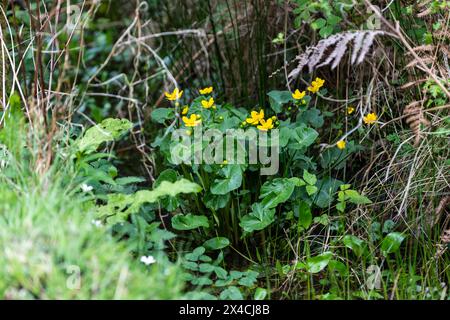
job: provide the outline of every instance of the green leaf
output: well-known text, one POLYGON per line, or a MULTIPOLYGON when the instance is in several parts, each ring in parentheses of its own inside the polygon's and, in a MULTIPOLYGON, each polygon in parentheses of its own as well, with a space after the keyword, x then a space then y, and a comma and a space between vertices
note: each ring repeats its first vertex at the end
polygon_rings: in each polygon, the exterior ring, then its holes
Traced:
POLYGON ((354 252, 356 256, 361 257, 364 252, 366 246, 365 241, 353 235, 347 235, 343 238, 343 242, 346 247, 350 249, 354 252))
MULTIPOLYGON (((1 117, 3 122, 0 126, 0 144, 4 144, 9 152, 11 152, 16 159, 19 161, 20 155, 26 144, 26 140, 25 119, 24 113, 21 108, 21 100, 20 96, 15 92, 9 99, 9 106, 7 110, 3 111, 3 105, 2 108, 1 117)), ((0 150, 4 150, 3 146, 0 150)))
POLYGON ((178 176, 176 171, 172 169, 167 169, 163 171, 162 171, 159 175, 155 181, 153 186, 156 187, 158 187, 163 181, 174 182, 177 180, 177 176, 178 176))
POLYGON ((298 225, 305 229, 308 229, 312 222, 312 215, 310 206, 305 202, 301 201, 298 205, 294 207, 294 209, 298 215, 298 225))
POLYGON ((336 209, 340 212, 344 212, 346 207, 346 203, 343 201, 336 204, 336 209))
POLYGON ((319 33, 323 38, 327 38, 329 36, 333 33, 333 28, 334 30, 333 26, 328 25, 320 29, 319 33))
POLYGON ((291 140, 294 141, 287 146, 290 148, 296 150, 306 148, 313 144, 319 135, 317 131, 312 128, 303 125, 294 129, 291 133, 291 140))
POLYGON ((311 28, 314 28, 312 29, 317 30, 323 28, 326 24, 326 20, 322 18, 318 18, 320 19, 317 19, 311 23, 311 28))
POLYGON ((242 173, 241 169, 239 165, 228 165, 223 169, 223 173, 226 179, 216 179, 211 189, 211 193, 217 195, 224 195, 240 187, 242 183, 242 173))
POLYGON ((308 272, 313 273, 317 273, 321 271, 327 266, 331 259, 333 255, 331 252, 325 252, 317 256, 307 259, 306 264, 306 268, 308 272))
POLYGON ((215 210, 221 209, 225 207, 228 203, 230 200, 230 195, 229 193, 225 195, 215 195, 210 192, 206 192, 206 193, 203 198, 203 202, 208 209, 215 210))
POLYGON ((208 218, 205 216, 197 216, 190 214, 185 215, 181 214, 178 214, 172 218, 172 227, 177 230, 190 230, 202 227, 208 228, 209 227, 208 218))
POLYGON ((281 203, 283 203, 289 199, 293 192, 295 187, 298 182, 298 178, 276 178, 272 180, 265 182, 261 189, 259 198, 262 199, 262 205, 267 208, 274 208, 281 203))
POLYGON ((373 202, 366 197, 361 195, 357 192, 358 191, 353 190, 345 190, 344 193, 349 201, 352 203, 357 204, 370 204, 373 202))
POLYGON ((402 233, 396 232, 392 232, 387 235, 383 240, 381 244, 381 250, 383 255, 385 256, 391 253, 393 253, 399 250, 401 244, 405 238, 405 237, 402 233))
POLYGON ((306 185, 306 190, 309 196, 313 195, 314 194, 318 191, 318 188, 316 186, 312 186, 308 185, 307 187, 306 185))
POLYGON ((333 272, 337 271, 341 276, 345 276, 348 275, 348 270, 347 266, 343 263, 337 260, 330 260, 328 265, 328 269, 332 272, 333 272))
POLYGON ((327 178, 318 181, 317 186, 319 190, 317 194, 315 195, 314 204, 321 208, 325 208, 329 206, 334 200, 334 196, 337 190, 342 183, 341 181, 331 178, 327 178))
POLYGON ((290 127, 284 126, 280 129, 279 141, 281 149, 282 148, 286 147, 288 144, 292 134, 291 135, 292 130, 290 127))
POLYGON ((194 271, 198 271, 198 267, 197 263, 190 261, 183 261, 182 264, 183 267, 188 270, 194 271))
POLYGON ((238 288, 234 286, 231 286, 221 292, 220 297, 221 300, 243 300, 243 296, 241 292, 238 288))
POLYGON ((199 286, 209 286, 213 284, 213 281, 207 277, 196 277, 190 282, 194 285, 199 286))
POLYGON ((314 223, 320 224, 324 226, 326 226, 330 223, 329 218, 327 214, 324 214, 318 217, 314 217, 313 222, 314 223))
POLYGON ((312 108, 299 113, 296 120, 297 123, 306 123, 311 125, 316 128, 320 128, 322 127, 324 123, 324 119, 322 115, 321 116, 321 111, 315 108, 312 108))
POLYGON ((267 294, 267 290, 263 288, 256 288, 254 295, 254 300, 264 300, 266 298, 267 294))
POLYGON ((207 250, 203 247, 201 246, 196 248, 195 248, 192 252, 185 255, 185 257, 187 260, 194 261, 198 261, 205 252, 207 250))
POLYGON ((203 256, 200 256, 199 260, 203 262, 211 262, 212 260, 212 258, 206 255, 201 255, 203 256))
POLYGON ((100 145, 105 142, 110 142, 118 139, 126 132, 132 128, 132 123, 126 119, 115 119, 109 118, 104 120, 100 123, 90 128, 84 133, 83 137, 77 140, 75 144, 78 152, 88 154, 95 152, 100 145))
POLYGON ((207 249, 212 250, 218 250, 227 247, 230 243, 230 242, 227 238, 223 237, 215 237, 204 242, 203 246, 207 249))
POLYGON ((238 224, 247 232, 251 232, 261 230, 265 228, 271 224, 274 220, 275 213, 275 209, 270 209, 265 207, 260 203, 256 203, 252 205, 252 212, 249 214, 241 218, 241 222, 238 224))
POLYGON ((317 181, 317 179, 315 175, 314 174, 310 174, 307 170, 304 170, 303 173, 303 178, 306 183, 310 185, 315 185, 317 181))
POLYGON ((117 178, 115 181, 116 184, 121 185, 126 185, 140 183, 146 181, 146 179, 141 177, 137 177, 129 176, 130 177, 125 177, 117 178))
POLYGON ((151 114, 151 118, 156 122, 162 124, 167 120, 173 120, 175 116, 174 109, 162 108, 156 108, 151 114))
POLYGON ((292 93, 289 91, 270 91, 267 95, 269 96, 269 100, 270 104, 271 107, 274 112, 279 113, 282 111, 282 106, 287 103, 291 101, 294 101, 292 97, 292 93))
POLYGON ((338 24, 338 23, 342 21, 342 18, 338 16, 331 14, 327 16, 327 21, 329 25, 334 26, 338 24))
POLYGON ((242 277, 238 282, 239 285, 248 287, 252 287, 256 281, 256 278, 250 277, 242 277))
POLYGON ((395 222, 391 220, 386 220, 383 225, 382 231, 383 233, 387 233, 391 232, 394 228, 395 226, 395 222))
POLYGON ((196 193, 201 191, 201 187, 195 183, 185 179, 181 179, 173 183, 166 181, 162 181, 157 187, 152 190, 141 190, 133 194, 110 194, 107 196, 108 200, 106 205, 100 206, 97 209, 97 218, 107 218, 107 223, 112 224, 125 221, 131 213, 138 213, 141 206, 146 203, 153 203, 158 201, 166 196, 174 197, 182 193, 196 193))
POLYGON ((207 263, 203 263, 199 264, 199 271, 203 273, 210 273, 214 271, 215 270, 215 266, 211 264, 207 263))
POLYGON ((217 267, 217 265, 214 270, 215 273, 219 279, 226 279, 227 277, 227 271, 221 267, 217 267))

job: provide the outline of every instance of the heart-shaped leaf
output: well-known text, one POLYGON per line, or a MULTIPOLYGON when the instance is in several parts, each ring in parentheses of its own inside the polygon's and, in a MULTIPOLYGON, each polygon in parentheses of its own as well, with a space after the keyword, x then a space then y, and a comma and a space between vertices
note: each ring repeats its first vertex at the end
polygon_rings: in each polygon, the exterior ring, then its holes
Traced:
POLYGON ((381 244, 381 250, 384 256, 397 251, 400 247, 401 244, 405 238, 405 237, 402 233, 396 232, 392 232, 387 235, 383 240, 381 244))
POLYGON ((190 214, 185 215, 181 214, 178 214, 172 218, 172 227, 177 230, 190 230, 202 227, 208 228, 209 226, 208 220, 206 216, 198 216, 190 214))
POLYGON ((313 273, 317 273, 321 271, 327 266, 331 259, 333 255, 331 252, 325 252, 317 256, 307 259, 306 264, 306 268, 308 272, 313 273))
POLYGON ((260 203, 256 203, 252 205, 252 212, 241 219, 240 226, 247 232, 251 232, 264 229, 268 226, 274 221, 275 209, 270 209, 265 207, 260 203))
POLYGON ((230 242, 227 238, 223 237, 215 237, 204 242, 203 246, 207 249, 212 250, 218 250, 227 247, 230 243, 230 242))

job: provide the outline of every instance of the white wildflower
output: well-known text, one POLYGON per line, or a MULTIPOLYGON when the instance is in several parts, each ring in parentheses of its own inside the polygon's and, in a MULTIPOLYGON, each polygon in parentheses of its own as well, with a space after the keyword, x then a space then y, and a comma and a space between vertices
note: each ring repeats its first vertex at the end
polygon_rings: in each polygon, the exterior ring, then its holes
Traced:
POLYGON ((93 187, 88 185, 84 183, 81 186, 82 191, 86 193, 89 192, 93 190, 93 187))
POLYGON ((153 256, 149 255, 150 256, 142 256, 140 259, 140 261, 146 265, 148 265, 152 264, 156 262, 155 258, 153 256))
POLYGON ((103 225, 101 221, 99 220, 92 220, 91 223, 95 225, 97 227, 101 227, 103 225))

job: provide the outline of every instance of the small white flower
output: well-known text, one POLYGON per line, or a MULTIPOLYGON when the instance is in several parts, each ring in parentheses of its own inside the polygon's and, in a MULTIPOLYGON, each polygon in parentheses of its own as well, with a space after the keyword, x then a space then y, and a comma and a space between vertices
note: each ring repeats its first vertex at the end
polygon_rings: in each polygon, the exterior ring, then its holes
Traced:
POLYGON ((140 259, 140 261, 146 265, 148 265, 152 264, 156 262, 155 258, 153 256, 149 255, 150 256, 142 256, 140 259))
POLYGON ((99 220, 92 220, 91 223, 95 225, 97 227, 101 227, 103 225, 101 221, 99 220))
POLYGON ((93 190, 93 187, 88 185, 84 183, 81 186, 82 191, 86 193, 89 192, 93 190))

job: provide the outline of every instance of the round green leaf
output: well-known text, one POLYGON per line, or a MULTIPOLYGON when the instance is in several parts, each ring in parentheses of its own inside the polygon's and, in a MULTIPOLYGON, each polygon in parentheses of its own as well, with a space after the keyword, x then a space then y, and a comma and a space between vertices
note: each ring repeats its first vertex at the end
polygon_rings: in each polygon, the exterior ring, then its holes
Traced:
POLYGON ((218 250, 227 247, 230 243, 230 242, 227 238, 223 237, 215 237, 204 242, 203 246, 207 249, 212 250, 218 250))

